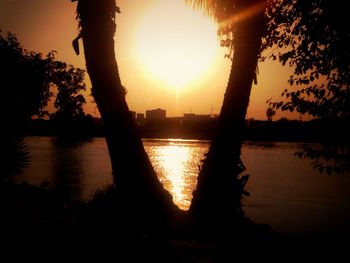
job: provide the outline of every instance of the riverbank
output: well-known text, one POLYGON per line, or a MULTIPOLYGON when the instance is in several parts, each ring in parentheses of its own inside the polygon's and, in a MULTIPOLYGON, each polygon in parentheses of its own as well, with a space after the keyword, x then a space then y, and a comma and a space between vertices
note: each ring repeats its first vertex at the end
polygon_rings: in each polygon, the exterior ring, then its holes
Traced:
POLYGON ((336 258, 344 254, 347 242, 335 239, 315 239, 289 235, 283 235, 275 231, 268 226, 255 224, 246 218, 232 224, 232 228, 207 236, 204 232, 196 233, 188 222, 182 220, 175 222, 170 226, 152 231, 135 231, 135 225, 123 221, 123 225, 118 219, 118 208, 108 198, 100 203, 98 210, 107 210, 107 213, 95 214, 96 208, 90 210, 89 204, 68 203, 59 193, 30 186, 26 184, 20 185, 7 184, 1 186, 2 214, 1 230, 3 239, 6 243, 3 248, 9 247, 18 251, 25 249, 34 249, 40 253, 56 253, 50 255, 88 257, 92 255, 99 255, 101 259, 118 259, 123 262, 233 262, 237 260, 264 259, 283 261, 318 258, 325 256, 336 258), (109 218, 103 217, 109 214, 109 218))

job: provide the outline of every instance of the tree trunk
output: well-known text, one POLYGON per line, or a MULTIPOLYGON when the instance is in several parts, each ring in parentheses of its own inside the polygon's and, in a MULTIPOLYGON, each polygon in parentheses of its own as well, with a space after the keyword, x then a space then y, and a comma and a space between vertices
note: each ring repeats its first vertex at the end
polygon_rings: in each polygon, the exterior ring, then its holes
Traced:
POLYGON ((92 84, 92 93, 101 115, 105 127, 107 144, 112 165, 113 174, 117 195, 125 213, 130 213, 131 217, 139 216, 138 220, 142 221, 147 219, 154 220, 151 218, 165 219, 173 214, 177 209, 173 202, 170 194, 161 185, 145 151, 135 123, 129 111, 125 98, 125 90, 121 83, 114 49, 115 45, 113 37, 116 29, 114 20, 115 6, 115 0, 80 0, 78 4, 78 14, 80 18, 87 70, 92 84))
MULTIPOLYGON (((240 218, 242 213, 241 206, 241 199, 244 185, 246 181, 247 177, 241 177, 241 173, 245 169, 240 159, 242 134, 245 124, 245 118, 248 105, 253 80, 254 80, 264 27, 263 11, 259 14, 241 21, 236 26, 236 30, 234 34, 234 53, 229 80, 226 90, 223 103, 218 122, 219 123, 218 132, 212 141, 204 163, 198 177, 197 189, 194 191, 190 211, 198 224, 211 224, 215 223, 224 224, 226 219, 228 224, 232 224, 232 220, 240 218)), ((241 10, 245 10, 258 1, 247 0, 249 1, 236 1, 236 5, 237 11, 241 10)))

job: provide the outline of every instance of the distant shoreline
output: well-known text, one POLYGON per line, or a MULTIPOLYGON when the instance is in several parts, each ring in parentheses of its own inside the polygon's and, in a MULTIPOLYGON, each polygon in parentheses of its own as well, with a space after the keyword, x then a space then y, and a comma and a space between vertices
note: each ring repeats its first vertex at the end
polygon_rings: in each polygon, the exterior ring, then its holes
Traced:
MULTIPOLYGON (((171 141, 180 141, 186 143, 206 143, 210 144, 211 143, 211 139, 184 138, 176 137, 163 138, 157 137, 141 137, 142 141, 162 141, 166 142, 171 141)), ((270 140, 244 139, 243 138, 242 143, 252 143, 250 142, 259 143, 298 143, 302 144, 317 143, 321 143, 323 142, 314 141, 282 140, 270 140)), ((25 137, 46 137, 59 138, 71 140, 87 140, 97 138, 105 138, 104 134, 100 136, 82 137, 62 137, 58 135, 37 135, 29 134, 24 136, 25 137)))
MULTIPOLYGON (((349 143, 350 123, 327 122, 319 120, 303 121, 280 119, 282 120, 274 121, 247 120, 245 129, 243 133, 242 141, 285 142, 320 143, 330 141, 343 142, 349 143)), ((194 121, 183 121, 167 119, 146 122, 138 125, 140 136, 145 139, 171 139, 194 140, 205 140, 209 141, 215 136, 217 119, 194 121)), ((34 120, 30 123, 28 131, 24 134, 27 136, 51 136, 76 139, 82 138, 105 137, 103 122, 99 119, 94 119, 84 123, 78 123, 62 124, 58 125, 47 120, 34 120)))

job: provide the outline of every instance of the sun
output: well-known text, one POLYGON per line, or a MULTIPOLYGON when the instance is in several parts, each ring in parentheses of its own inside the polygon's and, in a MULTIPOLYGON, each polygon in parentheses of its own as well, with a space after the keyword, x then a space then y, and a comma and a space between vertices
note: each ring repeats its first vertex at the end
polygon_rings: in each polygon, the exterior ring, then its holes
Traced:
POLYGON ((211 67, 215 58, 219 51, 219 46, 216 34, 217 28, 214 22, 195 11, 183 1, 175 0, 158 0, 147 10, 139 21, 135 31, 135 52, 139 61, 149 77, 162 82, 169 88, 182 88, 187 86, 192 82, 202 77, 211 67))

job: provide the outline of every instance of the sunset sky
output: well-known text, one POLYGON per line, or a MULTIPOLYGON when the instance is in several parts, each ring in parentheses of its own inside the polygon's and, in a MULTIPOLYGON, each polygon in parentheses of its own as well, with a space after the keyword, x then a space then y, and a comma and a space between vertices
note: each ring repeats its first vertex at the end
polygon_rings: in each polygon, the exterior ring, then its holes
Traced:
MULTIPOLYGON (((127 99, 130 109, 142 113, 147 109, 162 108, 167 110, 167 116, 179 116, 184 113, 209 114, 219 114, 226 84, 228 79, 231 61, 223 57, 227 50, 219 47, 219 42, 216 35, 216 25, 197 11, 193 11, 191 7, 185 5, 184 0, 120 0, 116 2, 120 7, 122 13, 117 16, 116 51, 119 68, 122 81, 128 92, 127 99)), ((21 44, 27 49, 46 54, 51 50, 56 50, 58 59, 78 67, 85 68, 84 55, 76 56, 71 43, 78 33, 75 17, 76 2, 72 3, 68 0, 0 0, 0 28, 3 33, 10 31, 16 34, 21 44)), ((283 89, 288 87, 287 80, 292 70, 287 67, 282 68, 278 62, 270 62, 259 63, 258 85, 253 87, 247 118, 266 119, 266 100, 271 98, 279 99, 283 89)), ((97 115, 97 110, 89 97, 86 112, 97 115)), ((284 114, 278 114, 275 119, 281 117, 298 118, 298 115, 284 114)), ((91 86, 87 77, 87 86, 91 86)))

